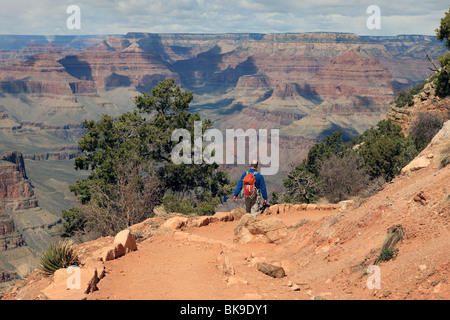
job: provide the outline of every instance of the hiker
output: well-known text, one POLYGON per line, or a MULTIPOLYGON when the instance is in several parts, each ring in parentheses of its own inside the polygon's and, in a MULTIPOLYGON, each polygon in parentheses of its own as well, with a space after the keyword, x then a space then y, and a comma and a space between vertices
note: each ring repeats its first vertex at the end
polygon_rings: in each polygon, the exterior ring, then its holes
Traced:
POLYGON ((261 196, 264 200, 264 204, 267 205, 267 193, 264 178, 257 170, 258 168, 258 161, 254 160, 250 163, 250 170, 243 173, 237 185, 233 198, 234 201, 237 201, 237 197, 240 192, 244 187, 244 192, 245 204, 246 212, 251 214, 256 217, 258 215, 261 196))

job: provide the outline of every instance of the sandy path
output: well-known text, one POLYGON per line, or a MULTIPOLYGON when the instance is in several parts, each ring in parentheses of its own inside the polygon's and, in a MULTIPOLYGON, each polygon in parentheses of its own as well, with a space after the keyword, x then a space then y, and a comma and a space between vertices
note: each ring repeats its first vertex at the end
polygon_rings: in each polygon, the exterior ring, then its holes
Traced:
MULTIPOLYGON (((88 299, 140 299, 151 300, 155 299, 168 300, 179 299, 196 300, 271 299, 307 299, 311 298, 303 291, 293 291, 288 287, 289 277, 274 279, 258 271, 251 259, 255 257, 271 258, 271 253, 275 252, 276 244, 237 244, 233 242, 233 230, 238 221, 231 222, 218 222, 199 228, 187 228, 182 232, 200 236, 198 241, 188 241, 184 238, 166 234, 157 234, 138 244, 138 250, 118 259, 106 262, 105 266, 107 274, 98 285, 99 290, 89 295, 88 299), (232 278, 222 275, 222 267, 225 255, 229 258, 236 272, 232 278), (208 239, 219 240, 212 243, 208 239)), ((335 212, 314 210, 294 214, 276 215, 288 225, 296 224, 300 219, 316 220, 335 212)), ((259 219, 266 219, 271 216, 260 216, 259 219)))

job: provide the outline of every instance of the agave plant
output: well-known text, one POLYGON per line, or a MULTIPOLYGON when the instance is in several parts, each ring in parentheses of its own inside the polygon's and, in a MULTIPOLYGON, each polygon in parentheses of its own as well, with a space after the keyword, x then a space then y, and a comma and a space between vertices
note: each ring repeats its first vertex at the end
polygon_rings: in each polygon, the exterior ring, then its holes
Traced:
POLYGON ((43 273, 48 276, 52 275, 55 271, 61 268, 65 268, 71 265, 78 265, 79 261, 78 256, 75 251, 72 244, 68 242, 59 241, 59 242, 52 244, 46 251, 41 258, 41 264, 40 268, 43 273))

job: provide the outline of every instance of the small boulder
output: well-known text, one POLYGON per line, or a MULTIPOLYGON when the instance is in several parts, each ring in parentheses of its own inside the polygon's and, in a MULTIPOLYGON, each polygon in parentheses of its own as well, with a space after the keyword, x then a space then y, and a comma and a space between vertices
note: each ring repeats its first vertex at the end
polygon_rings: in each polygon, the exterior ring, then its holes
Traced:
POLYGON ((413 160, 403 168, 401 170, 401 174, 404 175, 410 172, 416 171, 425 168, 431 164, 431 161, 432 157, 425 156, 422 156, 418 157, 413 160))
POLYGON ((414 196, 413 199, 414 201, 418 202, 423 205, 427 205, 426 204, 430 197, 429 195, 423 192, 420 192, 414 196))
POLYGON ((241 243, 247 243, 253 241, 259 242, 275 243, 287 236, 288 231, 286 226, 283 221, 274 217, 262 220, 256 219, 253 215, 249 214, 245 214, 239 221, 237 225, 234 230, 235 237, 234 241, 241 243))
POLYGON ((217 212, 212 216, 215 217, 218 221, 222 221, 226 222, 229 221, 233 221, 235 217, 234 216, 231 212, 217 212))
POLYGON ((259 263, 258 263, 257 267, 258 271, 262 272, 265 274, 270 276, 274 278, 282 278, 285 276, 285 272, 283 268, 281 267, 270 264, 263 262, 259 263))
POLYGON ((122 244, 124 250, 124 254, 137 250, 137 246, 136 241, 134 236, 129 229, 127 229, 120 231, 115 237, 114 241, 114 245, 122 244))
POLYGON ((218 221, 218 220, 216 217, 212 216, 202 216, 188 222, 188 226, 197 227, 206 226, 210 224, 211 223, 218 221))
POLYGON ((242 219, 240 218, 246 214, 246 210, 243 208, 238 208, 240 209, 235 209, 231 210, 231 212, 234 218, 234 220, 237 220, 242 219))
POLYGON ((186 217, 177 217, 179 216, 170 218, 161 225, 161 228, 167 229, 171 229, 176 230, 174 229, 179 229, 187 225, 188 221, 188 218, 186 217))

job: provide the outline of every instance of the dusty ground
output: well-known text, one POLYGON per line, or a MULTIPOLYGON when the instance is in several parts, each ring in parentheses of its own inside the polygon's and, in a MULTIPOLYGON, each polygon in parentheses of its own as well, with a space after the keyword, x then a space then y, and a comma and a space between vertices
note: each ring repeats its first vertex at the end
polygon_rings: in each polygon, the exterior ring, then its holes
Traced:
MULTIPOLYGON (((189 300, 202 299, 306 299, 311 297, 307 293, 309 289, 307 285, 303 286, 304 290, 294 291, 288 286, 289 276, 280 279, 272 278, 258 271, 254 263, 260 258, 269 260, 277 256, 275 244, 260 243, 238 244, 233 242, 234 235, 233 230, 238 221, 218 222, 198 228, 194 227, 183 229, 184 232, 201 236, 197 241, 188 241, 177 233, 173 235, 167 234, 155 235, 138 245, 138 250, 121 258, 106 262, 107 276, 98 284, 99 290, 89 295, 89 299, 185 299, 189 300), (225 256, 228 256, 232 265, 235 269, 235 276, 229 277, 222 275, 222 267, 225 256), (223 243, 210 243, 209 239, 218 240, 223 243)), ((333 212, 313 210, 276 216, 289 224, 294 224, 301 219, 317 220, 325 216, 330 216, 333 212)), ((263 219, 271 216, 259 216, 263 219)))

